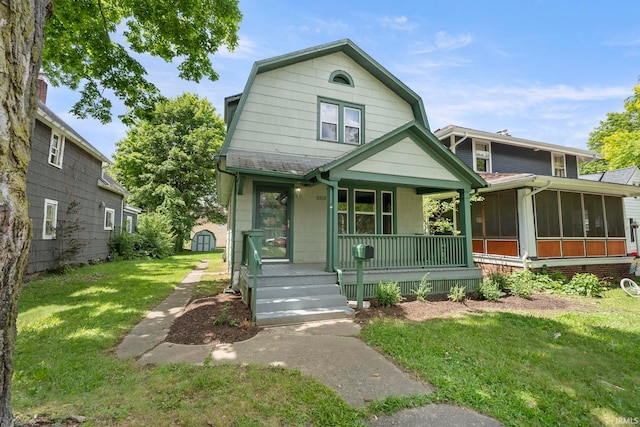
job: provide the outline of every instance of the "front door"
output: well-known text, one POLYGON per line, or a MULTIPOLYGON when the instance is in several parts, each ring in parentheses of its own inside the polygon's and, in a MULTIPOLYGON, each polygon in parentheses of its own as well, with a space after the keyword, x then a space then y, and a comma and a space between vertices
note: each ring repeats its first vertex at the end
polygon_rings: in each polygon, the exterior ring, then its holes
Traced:
POLYGON ((291 217, 290 200, 291 190, 289 187, 267 186, 258 186, 256 189, 257 200, 256 201, 256 220, 255 227, 264 231, 262 250, 262 258, 268 260, 289 260, 290 256, 290 215, 291 217))

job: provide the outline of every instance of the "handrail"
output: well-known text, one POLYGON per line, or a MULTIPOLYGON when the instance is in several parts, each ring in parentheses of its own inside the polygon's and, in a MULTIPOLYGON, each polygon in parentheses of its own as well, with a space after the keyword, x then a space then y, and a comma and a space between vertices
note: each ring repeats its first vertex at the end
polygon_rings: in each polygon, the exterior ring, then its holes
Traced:
POLYGON ((249 253, 247 258, 249 271, 253 278, 253 285, 251 293, 252 297, 252 319, 255 323, 256 319, 256 307, 258 275, 261 273, 262 265, 262 261, 260 255, 255 246, 253 239, 249 238, 248 241, 248 251, 249 253))

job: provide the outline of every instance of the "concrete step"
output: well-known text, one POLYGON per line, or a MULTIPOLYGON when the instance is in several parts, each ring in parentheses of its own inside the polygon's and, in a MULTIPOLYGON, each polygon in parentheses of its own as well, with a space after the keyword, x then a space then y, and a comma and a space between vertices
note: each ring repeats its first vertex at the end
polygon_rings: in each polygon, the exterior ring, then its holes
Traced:
POLYGON ((327 284, 305 285, 292 285, 276 287, 275 286, 263 287, 259 285, 257 294, 258 298, 263 299, 285 298, 306 296, 339 294, 340 292, 339 285, 332 283, 327 284))
MULTIPOLYGON (((346 297, 337 293, 326 295, 296 296, 290 296, 279 298, 258 298, 256 301, 256 313, 283 311, 290 311, 312 309, 327 307, 341 306, 342 305, 347 306, 347 301, 346 297)), ((257 296, 261 297, 260 292, 257 296)))
POLYGON ((346 318, 353 316, 354 310, 345 305, 343 306, 331 307, 302 310, 291 310, 256 313, 256 322, 258 326, 269 326, 302 323, 312 321, 346 318))

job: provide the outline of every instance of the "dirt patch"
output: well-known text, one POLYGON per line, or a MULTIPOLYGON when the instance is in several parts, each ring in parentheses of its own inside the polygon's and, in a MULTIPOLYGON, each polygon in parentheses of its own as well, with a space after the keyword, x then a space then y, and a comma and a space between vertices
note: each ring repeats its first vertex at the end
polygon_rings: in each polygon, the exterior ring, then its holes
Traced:
MULTIPOLYGON (((448 317, 463 314, 479 314, 485 312, 500 311, 542 313, 552 313, 560 311, 585 311, 595 309, 595 304, 591 305, 566 297, 544 294, 535 294, 530 300, 514 296, 506 296, 495 302, 481 300, 474 294, 470 294, 464 302, 453 302, 448 300, 446 295, 432 295, 428 297, 427 302, 419 301, 412 297, 392 307, 381 307, 372 300, 370 308, 358 310, 355 315, 355 320, 364 323, 379 317, 389 317, 403 319, 409 321, 424 321, 430 319, 448 317)), ((251 312, 243 303, 239 295, 221 293, 216 295, 191 301, 180 316, 174 322, 165 341, 181 344, 210 344, 231 343, 246 340, 256 335, 260 329, 251 322, 251 312)))
POLYGON ((248 339, 256 335, 259 329, 251 320, 251 311, 242 303, 241 296, 228 293, 221 293, 213 296, 197 299, 190 302, 176 319, 172 325, 165 341, 180 344, 212 344, 231 343, 248 339))
POLYGON ((430 319, 448 317, 463 314, 477 314, 495 311, 522 312, 548 313, 560 311, 584 311, 592 309, 589 305, 564 297, 545 294, 534 294, 531 299, 527 299, 515 296, 505 296, 494 302, 479 299, 476 294, 470 294, 464 302, 451 302, 446 295, 430 295, 426 301, 419 301, 412 297, 393 307, 384 307, 377 305, 373 300, 370 308, 358 310, 355 316, 356 320, 365 323, 373 319, 381 317, 389 317, 398 318, 410 321, 424 321, 430 319))

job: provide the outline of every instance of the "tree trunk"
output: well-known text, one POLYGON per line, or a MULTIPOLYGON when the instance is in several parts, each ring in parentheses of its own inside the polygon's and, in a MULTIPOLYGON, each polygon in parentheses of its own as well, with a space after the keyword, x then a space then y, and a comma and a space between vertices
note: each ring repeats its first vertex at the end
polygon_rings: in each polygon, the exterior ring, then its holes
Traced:
POLYGON ((13 358, 16 341, 16 321, 19 297, 23 278, 28 259, 31 231, 26 190, 26 174, 30 158, 31 138, 37 109, 36 92, 37 76, 40 68, 44 36, 43 32, 45 20, 52 11, 52 0, 0 0, 0 237, 0 427, 14 426, 14 421, 10 406, 11 394, 11 382, 14 369, 13 358))

